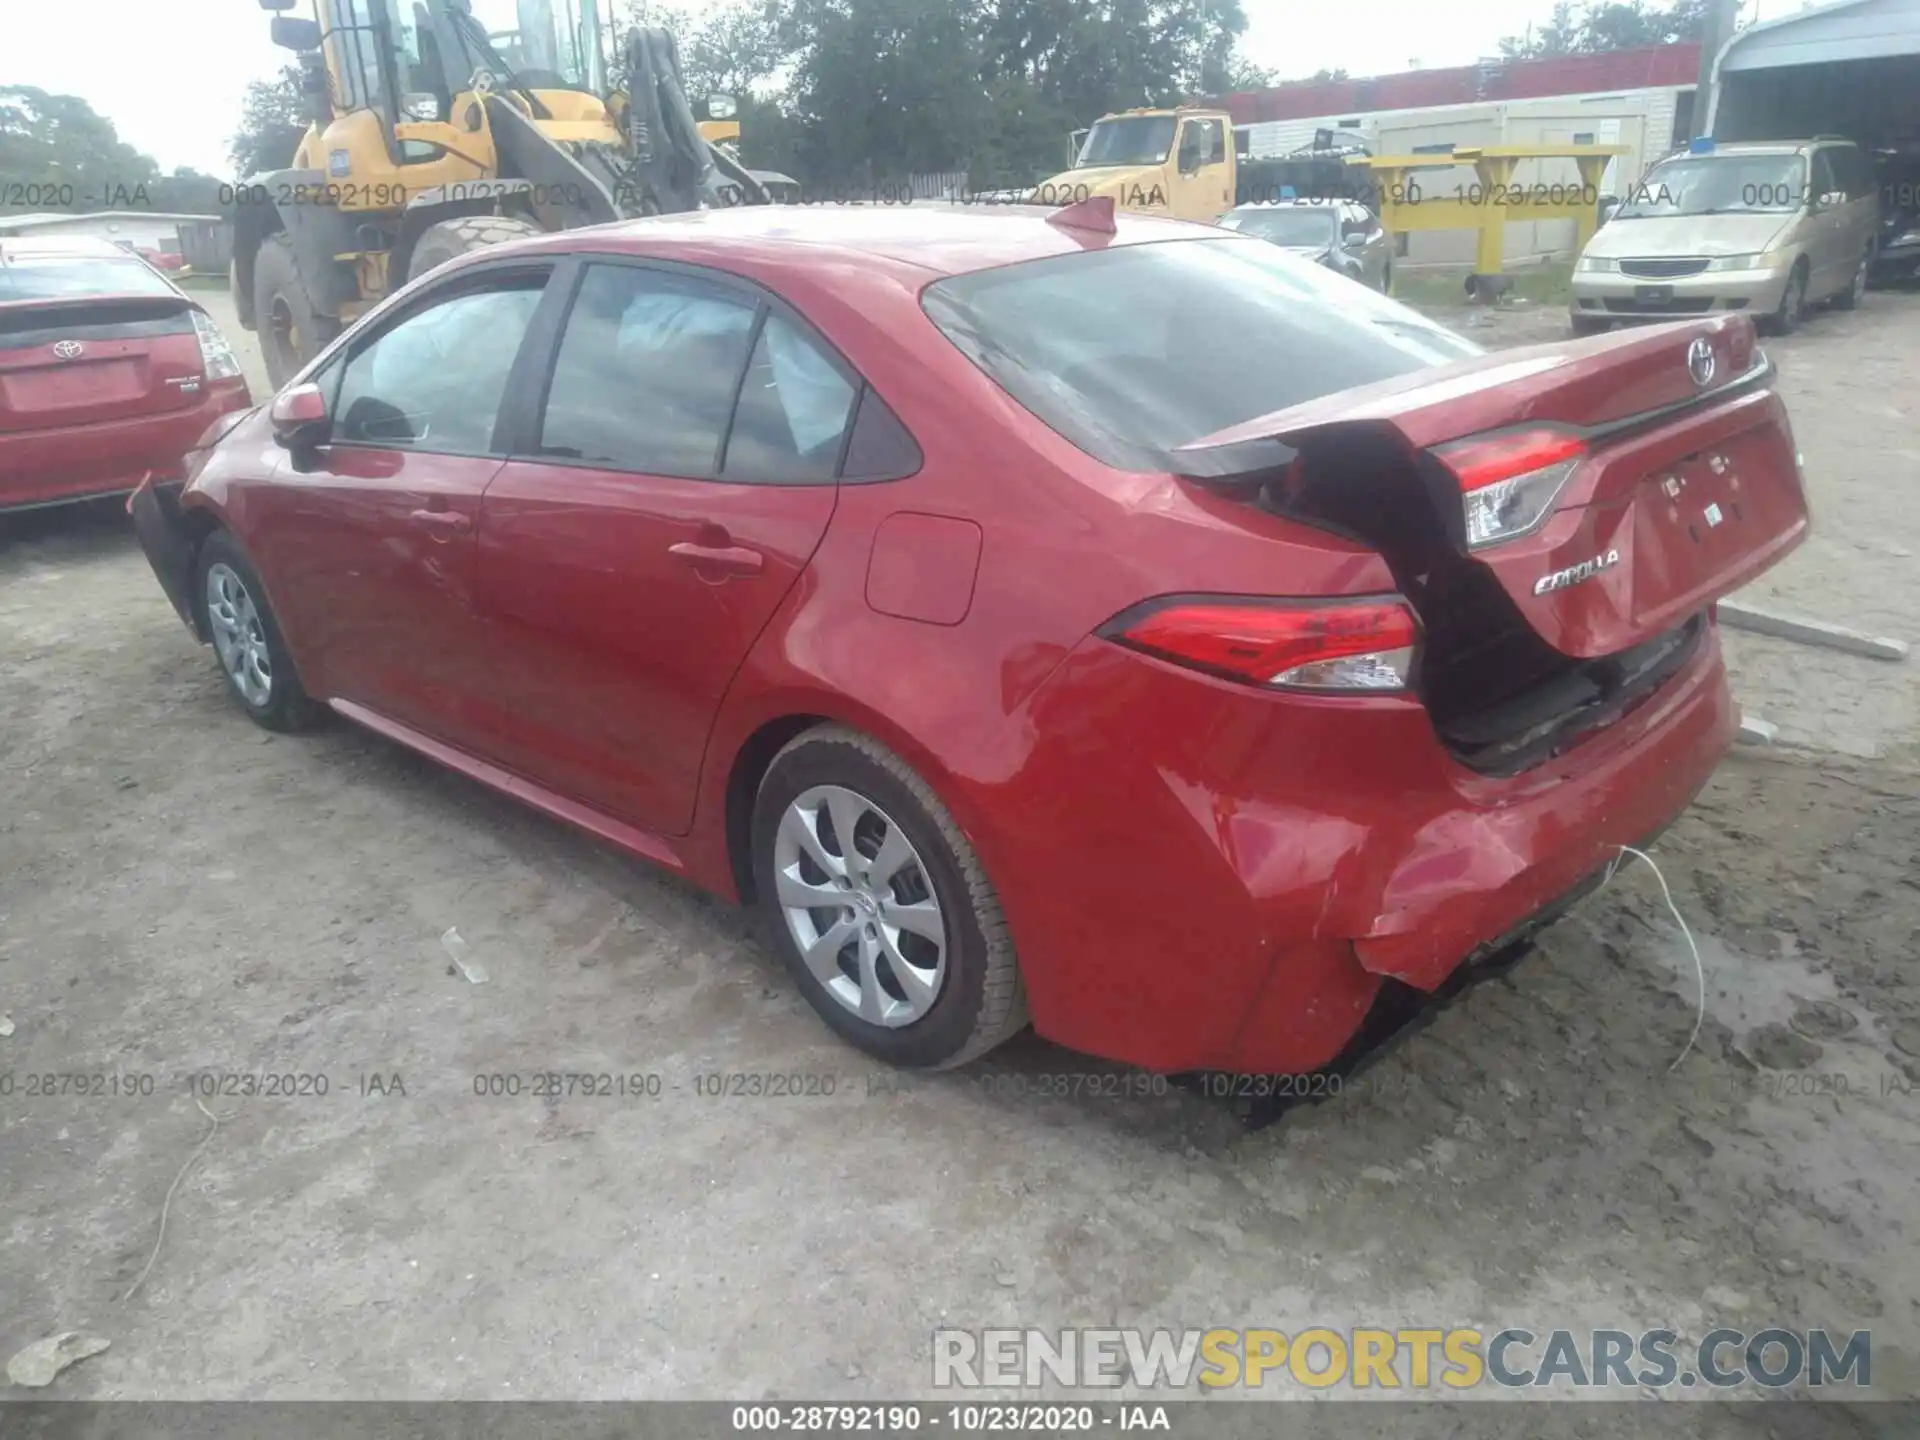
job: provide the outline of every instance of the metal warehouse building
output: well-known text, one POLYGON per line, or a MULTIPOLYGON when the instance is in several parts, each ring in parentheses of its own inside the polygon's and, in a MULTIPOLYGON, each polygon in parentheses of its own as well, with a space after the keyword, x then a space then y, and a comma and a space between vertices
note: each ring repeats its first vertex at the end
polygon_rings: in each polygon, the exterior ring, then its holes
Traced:
POLYGON ((1754 25, 1734 37, 1721 52, 1715 70, 1715 101, 1710 117, 1712 134, 1722 140, 1798 138, 1823 133, 1842 134, 1872 148, 1920 137, 1920 0, 1845 0, 1754 25))

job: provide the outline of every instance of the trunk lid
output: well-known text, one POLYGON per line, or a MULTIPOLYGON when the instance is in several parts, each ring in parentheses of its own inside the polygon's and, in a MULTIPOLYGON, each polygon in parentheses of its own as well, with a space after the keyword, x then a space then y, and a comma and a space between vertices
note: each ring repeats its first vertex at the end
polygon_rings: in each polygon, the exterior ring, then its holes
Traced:
POLYGON ((0 304, 0 433, 61 429, 177 412, 198 403, 204 386, 204 365, 193 321, 194 303, 177 295, 87 296, 0 304))
MULTIPOLYGON (((1280 442, 1306 458, 1361 453, 1410 463, 1432 504, 1422 518, 1464 566, 1495 584, 1540 640, 1560 654, 1580 660, 1618 655, 1672 632, 1712 601, 1752 579, 1805 538, 1808 520, 1800 467, 1786 415, 1746 317, 1730 316, 1635 331, 1598 340, 1562 342, 1488 354, 1323 397, 1229 428, 1182 448, 1202 475, 1222 449, 1280 442), (1461 478, 1434 453, 1454 441, 1532 431, 1561 435, 1579 452, 1544 518, 1529 532, 1469 548, 1461 478)), ((1432 571, 1405 515, 1375 517, 1348 497, 1322 500, 1349 530, 1378 545, 1393 531, 1402 564, 1432 571)))

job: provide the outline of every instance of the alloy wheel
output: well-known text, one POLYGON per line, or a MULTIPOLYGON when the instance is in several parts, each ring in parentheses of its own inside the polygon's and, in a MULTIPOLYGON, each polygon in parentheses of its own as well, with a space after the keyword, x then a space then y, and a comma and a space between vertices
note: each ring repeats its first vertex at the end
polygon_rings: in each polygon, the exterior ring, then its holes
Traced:
POLYGON ((216 563, 208 569, 206 581, 207 614, 213 642, 225 673, 244 700, 257 709, 268 704, 272 691, 272 661, 259 612, 239 574, 226 563, 216 563))
POLYGON ((947 931, 940 904, 920 854, 897 823, 871 800, 842 785, 819 785, 798 794, 781 817, 774 844, 775 881, 780 912, 808 970, 837 1002, 863 1021, 893 1029, 923 1018, 936 1002, 946 977, 947 931))

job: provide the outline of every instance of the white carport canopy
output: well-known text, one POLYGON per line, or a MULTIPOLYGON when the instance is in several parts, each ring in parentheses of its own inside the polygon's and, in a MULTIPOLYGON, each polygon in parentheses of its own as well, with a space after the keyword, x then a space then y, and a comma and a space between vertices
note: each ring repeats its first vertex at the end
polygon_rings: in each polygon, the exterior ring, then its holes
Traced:
POLYGON ((1753 25, 1733 38, 1720 53, 1710 131, 1720 140, 1806 138, 1816 134, 1843 134, 1870 146, 1898 136, 1920 133, 1920 0, 1844 0, 1753 25))

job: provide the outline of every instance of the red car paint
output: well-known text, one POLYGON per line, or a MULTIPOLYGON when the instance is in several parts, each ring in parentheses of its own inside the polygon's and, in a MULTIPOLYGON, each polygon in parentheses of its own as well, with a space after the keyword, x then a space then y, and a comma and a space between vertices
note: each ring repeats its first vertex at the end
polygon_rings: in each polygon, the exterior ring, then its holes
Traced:
MULTIPOLYGON (((730 899, 743 898, 742 809, 774 748, 813 719, 833 719, 877 737, 923 775, 967 834, 1003 901, 1039 1033, 1073 1047, 1160 1069, 1310 1070, 1341 1052, 1387 980, 1433 990, 1470 954, 1508 935, 1684 809, 1731 742, 1736 720, 1707 603, 1799 542, 1807 522, 1791 440, 1745 319, 1725 318, 1466 360, 1295 407, 1195 442, 1196 455, 1265 437, 1379 444, 1434 486, 1453 483, 1422 454, 1458 438, 1535 423, 1581 428, 1589 453, 1541 529, 1456 561, 1462 576, 1489 578, 1562 658, 1665 645, 1647 683, 1508 770, 1465 761, 1422 692, 1318 695, 1220 679, 1106 638, 1107 623, 1158 596, 1383 597, 1405 588, 1389 556, 1349 530, 1249 503, 1226 486, 1108 467, 1043 423, 948 341, 922 309, 922 290, 946 276, 1036 259, 1217 233, 1128 216, 1113 235, 1047 225, 1035 215, 915 211, 906 214, 722 211, 532 240, 443 267, 363 322, 501 256, 637 256, 724 271, 781 296, 837 348, 911 432, 925 460, 910 477, 871 483, 752 485, 639 476, 534 458, 457 458, 333 446, 297 467, 258 412, 227 435, 177 499, 145 491, 142 533, 161 580, 193 625, 180 566, 208 524, 231 528, 255 562, 309 693, 364 724, 730 899), (1622 549, 1619 565, 1580 585, 1535 595, 1533 577, 1590 556, 1598 545, 1622 549), (1687 381, 1686 351, 1702 337, 1743 384, 1716 398, 1687 381), (1739 542, 1680 537, 1704 506, 1740 503, 1739 542), (1649 641, 1691 613, 1683 641, 1649 641)), ((1421 617, 1429 649, 1442 631, 1436 599, 1421 617)))
POLYGON ((219 417, 252 404, 244 377, 211 378, 190 315, 201 308, 142 261, 106 242, 78 239, 31 241, 0 239, 0 511, 129 492, 147 478, 181 480, 184 458, 219 417), (9 277, 69 260, 89 265, 104 287, 35 299, 10 298, 9 277))

